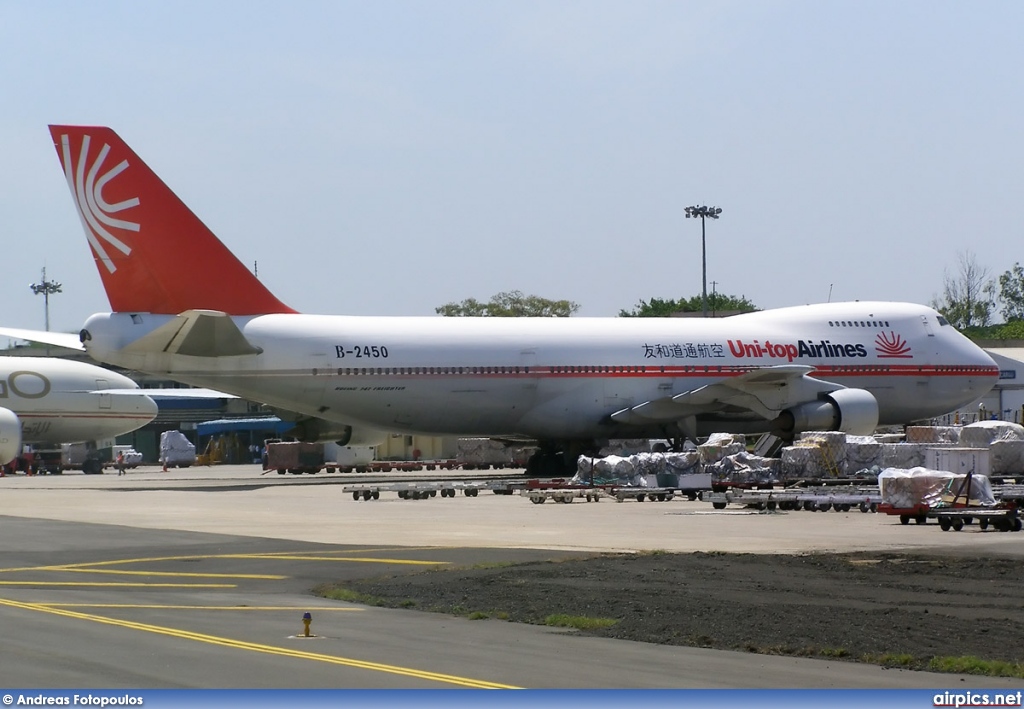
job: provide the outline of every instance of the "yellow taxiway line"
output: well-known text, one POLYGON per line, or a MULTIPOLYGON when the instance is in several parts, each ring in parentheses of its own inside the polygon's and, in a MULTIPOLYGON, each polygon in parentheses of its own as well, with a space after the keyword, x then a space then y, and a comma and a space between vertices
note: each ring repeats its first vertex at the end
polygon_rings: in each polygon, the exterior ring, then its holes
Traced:
POLYGON ((319 653, 307 652, 209 635, 172 628, 141 623, 50 607, 36 603, 27 603, 6 599, 0 599, 0 605, 20 609, 50 614, 125 628, 248 651, 314 661, 410 677, 470 688, 485 689, 514 689, 518 687, 469 678, 335 656, 319 653))

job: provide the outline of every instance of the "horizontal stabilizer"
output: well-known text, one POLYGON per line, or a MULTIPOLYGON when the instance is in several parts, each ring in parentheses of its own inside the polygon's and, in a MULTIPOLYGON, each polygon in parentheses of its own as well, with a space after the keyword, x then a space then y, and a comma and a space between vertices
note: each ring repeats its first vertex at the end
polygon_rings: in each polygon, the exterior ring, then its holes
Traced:
POLYGON ((649 401, 613 413, 610 418, 621 423, 634 424, 675 421, 690 416, 727 410, 744 410, 753 412, 767 419, 772 419, 785 409, 797 404, 816 399, 819 394, 842 389, 841 385, 807 376, 815 368, 804 365, 780 365, 773 367, 759 368, 732 378, 672 396, 649 401))
POLYGON ((9 328, 0 328, 0 336, 6 336, 13 339, 46 344, 72 350, 81 351, 85 350, 77 334, 9 328))
POLYGON ((167 323, 123 348, 126 353, 145 353, 160 352, 201 357, 221 357, 260 354, 262 350, 248 342, 233 320, 225 312, 204 310, 189 310, 175 317, 167 323))

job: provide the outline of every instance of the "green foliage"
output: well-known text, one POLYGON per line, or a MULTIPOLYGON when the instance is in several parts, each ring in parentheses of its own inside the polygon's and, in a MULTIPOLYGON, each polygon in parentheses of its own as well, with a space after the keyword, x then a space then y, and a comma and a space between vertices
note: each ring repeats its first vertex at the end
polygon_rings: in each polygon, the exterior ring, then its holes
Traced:
POLYGON ((1024 271, 1019 262, 1014 264, 1013 268, 1000 275, 998 279, 1000 292, 999 298, 1003 305, 1001 312, 1007 323, 1024 320, 1024 271))
POLYGON ((1005 677, 1024 678, 1024 664, 996 660, 992 661, 970 656, 962 656, 958 657, 935 657, 930 660, 928 670, 938 672, 1005 677))
POLYGON ((1024 339, 1024 320, 1017 320, 998 326, 995 330, 994 339, 1013 340, 1024 339))
POLYGON ((545 625, 556 627, 568 627, 583 630, 606 628, 614 625, 618 622, 616 619, 604 618, 596 618, 584 616, 573 616, 565 614, 553 614, 546 617, 544 621, 545 625))
POLYGON ((681 311, 680 301, 672 300, 664 300, 656 298, 652 298, 649 302, 642 300, 636 305, 632 311, 620 310, 619 317, 670 317, 673 313, 681 311))
POLYGON ((891 667, 912 667, 917 661, 914 656, 907 653, 884 653, 880 655, 866 655, 861 658, 863 662, 891 667))
POLYGON ((941 299, 934 299, 931 305, 955 327, 960 330, 978 326, 984 327, 989 325, 995 305, 995 283, 988 278, 989 272, 988 268, 978 264, 972 252, 962 252, 957 255, 958 261, 957 272, 951 275, 948 270, 944 274, 944 289, 941 299))
POLYGON ((827 657, 842 658, 849 657, 850 654, 848 650, 844 648, 821 648, 820 654, 827 657))
POLYGON ((373 606, 384 606, 389 605, 383 599, 370 595, 357 592, 343 587, 333 586, 321 586, 314 591, 317 595, 334 600, 373 606))
POLYGON ((973 327, 961 329, 962 334, 973 340, 1019 340, 1024 339, 1024 321, 1019 320, 1007 323, 982 327, 973 327))
MULTIPOLYGON (((630 311, 620 310, 619 317, 667 317, 679 312, 702 312, 702 294, 687 298, 682 298, 678 300, 653 298, 649 301, 642 300, 630 311)), ((751 312, 759 310, 754 304, 743 296, 736 296, 719 293, 710 293, 707 297, 707 308, 709 314, 728 311, 751 312)))
POLYGON ((435 309, 436 313, 445 316, 490 317, 568 317, 579 310, 580 304, 567 300, 551 300, 533 295, 524 295, 520 290, 497 293, 485 304, 473 298, 467 299, 459 303, 449 303, 435 309))

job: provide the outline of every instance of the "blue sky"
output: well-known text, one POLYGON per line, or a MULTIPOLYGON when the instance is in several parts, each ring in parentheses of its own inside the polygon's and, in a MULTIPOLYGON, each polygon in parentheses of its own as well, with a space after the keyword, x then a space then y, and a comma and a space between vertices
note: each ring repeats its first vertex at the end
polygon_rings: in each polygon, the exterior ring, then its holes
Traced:
POLYGON ((581 303, 581 316, 610 316, 642 299, 692 296, 701 290, 700 225, 684 218, 685 205, 722 206, 722 219, 708 224, 708 288, 747 297, 763 308, 835 300, 904 300, 926 303, 941 292, 943 273, 967 250, 995 276, 1024 260, 1024 157, 1023 4, 1018 2, 849 1, 705 2, 500 1, 478 2, 33 2, 13 0, 0 4, 0 133, 5 160, 0 176, 0 233, 7 263, 1 325, 41 329, 44 300, 30 291, 43 266, 65 291, 50 298, 51 328, 76 331, 89 314, 109 309, 46 128, 49 123, 109 124, 282 300, 302 312, 365 315, 433 315, 437 305, 512 289, 581 303))

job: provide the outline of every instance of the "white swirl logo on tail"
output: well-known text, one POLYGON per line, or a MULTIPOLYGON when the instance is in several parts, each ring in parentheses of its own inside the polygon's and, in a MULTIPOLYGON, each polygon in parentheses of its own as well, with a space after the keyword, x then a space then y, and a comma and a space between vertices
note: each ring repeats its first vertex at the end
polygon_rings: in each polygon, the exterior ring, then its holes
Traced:
POLYGON ((105 201, 102 195, 104 186, 128 168, 128 160, 123 160, 97 178, 110 151, 110 146, 105 143, 85 173, 89 158, 90 136, 84 135, 77 164, 73 162, 70 141, 68 135, 61 135, 61 142, 65 175, 75 201, 89 241, 96 254, 110 273, 116 272, 116 266, 108 254, 106 244, 128 256, 132 249, 120 239, 113 235, 106 227, 110 227, 137 232, 141 229, 138 223, 115 218, 111 215, 139 205, 141 201, 136 197, 112 204, 105 201))

